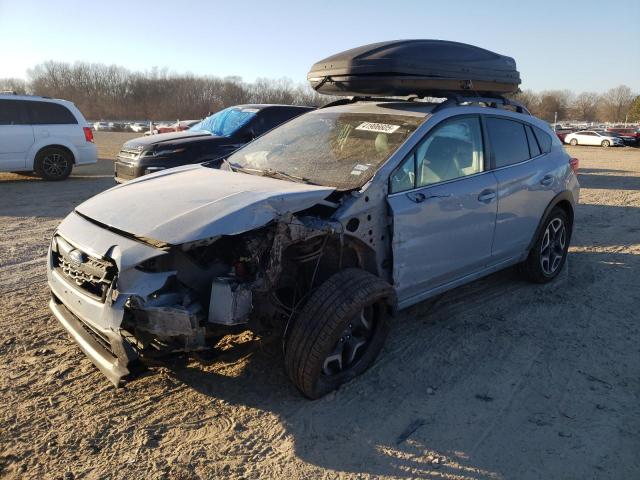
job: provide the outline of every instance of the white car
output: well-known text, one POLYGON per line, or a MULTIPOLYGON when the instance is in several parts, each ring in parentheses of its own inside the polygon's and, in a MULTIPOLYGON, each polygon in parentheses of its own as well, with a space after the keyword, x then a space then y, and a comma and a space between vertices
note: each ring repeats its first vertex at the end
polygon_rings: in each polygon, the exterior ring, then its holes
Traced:
POLYGON ((12 94, 0 94, 0 171, 17 172, 35 172, 45 180, 62 180, 68 177, 74 165, 97 163, 97 149, 93 139, 93 133, 82 114, 74 104, 68 101, 34 96, 24 96, 12 94))
POLYGON ((93 125, 93 129, 96 131, 106 131, 110 130, 110 125, 106 122, 95 122, 93 125))
POLYGON ((136 122, 136 123, 129 124, 129 129, 134 132, 138 133, 147 131, 149 128, 149 126, 142 123, 140 123, 136 122))
POLYGON ((563 142, 573 145, 586 145, 607 147, 612 146, 624 146, 624 143, 622 139, 607 132, 601 132, 590 130, 583 131, 580 131, 566 135, 563 142))

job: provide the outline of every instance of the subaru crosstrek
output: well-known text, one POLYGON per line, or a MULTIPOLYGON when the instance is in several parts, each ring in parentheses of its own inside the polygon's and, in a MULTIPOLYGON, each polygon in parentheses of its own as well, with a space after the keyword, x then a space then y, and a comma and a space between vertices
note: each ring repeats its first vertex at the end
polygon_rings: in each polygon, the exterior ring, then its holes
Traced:
POLYGON ((52 239, 48 260, 48 277, 52 295, 51 310, 95 364, 118 386, 130 375, 132 362, 158 353, 210 349, 226 334, 249 329, 260 334, 276 331, 283 338, 285 367, 292 382, 308 397, 317 398, 364 371, 380 352, 392 313, 506 267, 519 264, 526 277, 537 283, 553 280, 565 265, 578 198, 577 161, 569 157, 548 124, 528 114, 508 110, 506 100, 496 99, 493 108, 468 97, 441 103, 353 98, 300 116, 260 137, 226 158, 220 170, 208 165, 190 165, 152 174, 105 191, 78 206, 60 225, 52 239))

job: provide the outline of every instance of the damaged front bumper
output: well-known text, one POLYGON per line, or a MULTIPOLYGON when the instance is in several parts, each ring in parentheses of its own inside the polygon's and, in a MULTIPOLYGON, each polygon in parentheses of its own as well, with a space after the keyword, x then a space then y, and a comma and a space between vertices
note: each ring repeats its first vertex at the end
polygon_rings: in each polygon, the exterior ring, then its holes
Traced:
POLYGON ((127 358, 127 354, 121 357, 114 356, 113 346, 118 345, 123 352, 128 349, 124 339, 119 335, 104 331, 99 334, 93 331, 53 295, 48 305, 55 317, 72 337, 83 352, 106 377, 117 387, 122 385, 130 373, 129 364, 135 358, 127 358), (105 339, 108 343, 109 347, 105 346, 105 339))

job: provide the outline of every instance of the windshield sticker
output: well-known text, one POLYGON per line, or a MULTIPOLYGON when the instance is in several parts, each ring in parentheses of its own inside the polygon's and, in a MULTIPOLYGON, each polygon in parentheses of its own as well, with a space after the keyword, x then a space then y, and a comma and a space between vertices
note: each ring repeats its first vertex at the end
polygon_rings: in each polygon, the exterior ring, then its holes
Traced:
POLYGON ((354 171, 365 171, 369 169, 371 165, 369 164, 356 164, 353 168, 354 171))
POLYGON ((356 169, 353 170, 349 173, 354 176, 358 176, 362 174, 362 171, 358 170, 354 170, 356 169))
POLYGON ((386 124, 382 123, 362 122, 355 130, 360 130, 376 132, 383 133, 392 133, 401 127, 398 125, 386 124))

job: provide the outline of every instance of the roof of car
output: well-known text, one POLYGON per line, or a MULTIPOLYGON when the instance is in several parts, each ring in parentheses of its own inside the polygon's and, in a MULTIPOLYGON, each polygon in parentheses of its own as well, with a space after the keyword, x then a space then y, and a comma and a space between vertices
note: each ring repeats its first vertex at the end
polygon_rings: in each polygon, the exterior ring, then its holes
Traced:
POLYGON ((281 108, 307 110, 312 110, 316 107, 302 106, 295 105, 275 104, 243 104, 235 106, 237 108, 244 108, 262 110, 269 108, 281 108))
POLYGON ((2 92, 4 93, 0 93, 0 98, 4 100, 4 99, 13 100, 41 101, 52 102, 60 102, 71 103, 70 101, 62 99, 48 97, 44 96, 30 95, 19 95, 10 93, 6 93, 2 92))
POLYGON ((420 117, 424 117, 431 113, 438 104, 424 102, 398 101, 390 100, 388 101, 360 101, 353 103, 325 107, 322 111, 337 112, 345 112, 369 114, 391 114, 420 117))

